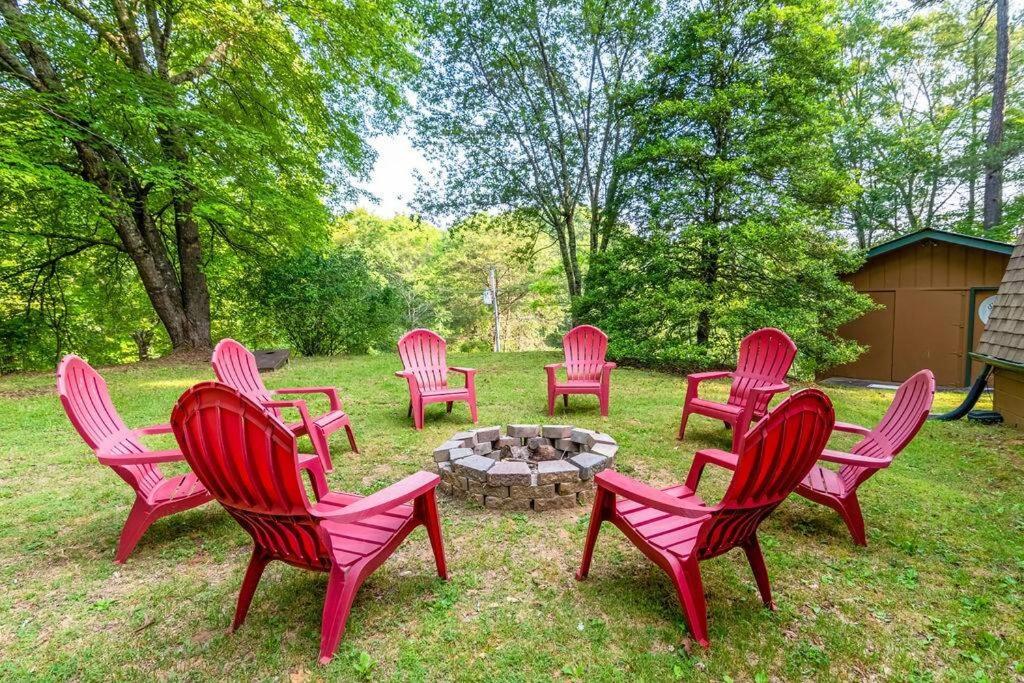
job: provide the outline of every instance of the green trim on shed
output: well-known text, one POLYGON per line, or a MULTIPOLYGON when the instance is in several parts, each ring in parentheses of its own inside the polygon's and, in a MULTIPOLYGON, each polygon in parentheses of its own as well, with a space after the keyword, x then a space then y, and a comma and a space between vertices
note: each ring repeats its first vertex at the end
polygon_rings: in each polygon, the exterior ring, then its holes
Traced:
POLYGON ((866 257, 870 259, 921 241, 932 240, 974 248, 1009 256, 1013 251, 1015 245, 995 240, 940 230, 925 228, 877 245, 868 250, 866 257))
POLYGON ((975 352, 971 352, 968 354, 976 360, 996 367, 1019 372, 1024 373, 1024 364, 1009 361, 984 354, 975 352))

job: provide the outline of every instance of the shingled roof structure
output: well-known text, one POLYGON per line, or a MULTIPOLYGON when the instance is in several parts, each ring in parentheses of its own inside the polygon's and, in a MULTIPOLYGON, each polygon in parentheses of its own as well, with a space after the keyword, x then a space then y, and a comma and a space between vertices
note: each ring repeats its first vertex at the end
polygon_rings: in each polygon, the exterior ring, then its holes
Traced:
POLYGON ((1024 367, 1024 234, 1022 234, 1011 256, 987 324, 975 353, 984 361, 994 360, 1024 367))

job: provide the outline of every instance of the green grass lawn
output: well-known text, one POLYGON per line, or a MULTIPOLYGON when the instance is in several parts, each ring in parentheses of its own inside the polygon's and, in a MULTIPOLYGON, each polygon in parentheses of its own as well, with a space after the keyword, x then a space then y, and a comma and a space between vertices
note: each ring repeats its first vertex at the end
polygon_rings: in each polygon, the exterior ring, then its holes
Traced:
MULTIPOLYGON (((440 498, 451 582, 438 581, 422 527, 362 587, 334 662, 323 668, 316 665, 325 576, 272 563, 263 578, 245 626, 233 636, 226 633, 250 547, 249 537, 215 503, 156 522, 123 567, 111 560, 132 496, 127 486, 94 458, 65 419, 48 374, 0 378, 0 679, 196 679, 571 680, 1002 679, 1024 678, 1024 434, 1009 429, 930 422, 898 460, 861 488, 870 546, 855 547, 836 513, 793 496, 760 528, 778 611, 762 608, 742 551, 703 563, 712 647, 705 651, 690 640, 671 583, 609 524, 602 532, 589 581, 575 582, 589 510, 503 514, 440 498)), ((428 407, 427 428, 417 434, 406 417, 406 384, 392 376, 398 360, 388 356, 298 360, 266 379, 271 386, 337 385, 364 451, 350 454, 342 432, 334 436, 332 488, 369 493, 431 464, 430 450, 469 422, 464 403, 446 417, 443 406, 428 407)), ((600 419, 594 397, 579 397, 553 420, 607 431, 619 440, 618 469, 659 487, 682 481, 696 448, 728 447, 729 435, 718 422, 694 416, 685 443, 674 440, 685 382, 681 377, 623 368, 613 374, 611 418, 600 419)), ((453 355, 452 363, 477 367, 481 425, 546 421, 543 364, 556 359, 549 353, 453 355)), ((130 426, 166 421, 174 401, 190 384, 213 376, 207 367, 158 363, 103 370, 115 402, 130 426)), ((839 419, 873 425, 887 407, 891 392, 829 388, 839 419)), ((709 467, 702 492, 711 501, 724 490, 727 474, 709 467)), ((943 393, 935 406, 945 411, 961 397, 943 393)))

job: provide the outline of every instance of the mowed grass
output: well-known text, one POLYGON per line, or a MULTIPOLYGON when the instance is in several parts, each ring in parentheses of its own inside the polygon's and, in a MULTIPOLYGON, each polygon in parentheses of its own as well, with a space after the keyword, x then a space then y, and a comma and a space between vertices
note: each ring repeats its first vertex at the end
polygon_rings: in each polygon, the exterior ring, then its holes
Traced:
MULTIPOLYGON (((856 548, 834 512, 793 496, 760 528, 778 611, 763 609, 741 551, 703 563, 712 647, 704 651, 690 639, 672 586, 660 571, 608 524, 602 532, 589 581, 575 582, 589 510, 504 515, 440 498, 451 581, 437 580, 425 533, 419 528, 361 589, 336 657, 327 668, 315 665, 326 576, 274 563, 264 575, 245 626, 232 636, 226 632, 250 549, 250 538, 215 503, 156 522, 123 567, 113 564, 113 551, 132 498, 128 487, 89 452, 63 415, 49 374, 0 379, 0 679, 251 679, 584 681, 685 680, 894 679, 898 680, 1019 679, 1024 675, 1024 441, 1018 430, 931 421, 898 460, 861 488, 870 546, 856 548)), ((418 434, 406 417, 406 384, 392 376, 397 359, 379 356, 299 360, 266 378, 270 386, 333 384, 339 388, 363 450, 350 454, 342 433, 333 438, 332 488, 369 493, 431 464, 430 450, 469 422, 464 403, 447 416, 442 405, 428 408, 427 428, 418 434)), ((605 430, 619 439, 618 469, 657 486, 682 482, 696 448, 729 446, 729 435, 717 421, 694 417, 685 443, 674 440, 685 381, 678 376, 621 368, 613 376, 611 418, 600 419, 594 397, 577 398, 552 421, 605 430)), ((557 359, 550 353, 452 355, 451 363, 479 368, 480 425, 546 421, 543 364, 557 359)), ((192 383, 212 377, 207 367, 156 363, 103 370, 117 405, 130 426, 166 421, 175 399, 192 383)), ((891 392, 828 388, 840 419, 874 425, 891 399, 891 392)), ((728 475, 709 467, 702 490, 711 501, 723 492, 728 475)), ((939 411, 955 406, 961 396, 945 393, 936 400, 939 411)), ((715 384, 711 392, 724 397, 725 385, 715 384)))

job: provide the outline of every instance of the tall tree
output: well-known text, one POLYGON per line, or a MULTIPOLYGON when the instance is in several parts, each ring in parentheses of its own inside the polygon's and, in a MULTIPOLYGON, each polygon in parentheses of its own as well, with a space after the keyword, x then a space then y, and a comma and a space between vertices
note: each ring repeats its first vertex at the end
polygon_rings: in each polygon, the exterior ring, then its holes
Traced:
MULTIPOLYGON (((833 152, 832 140, 839 124, 837 94, 847 74, 842 67, 833 5, 827 0, 698 0, 680 13, 639 89, 636 111, 636 149, 623 163, 630 171, 633 224, 642 225, 675 253, 689 256, 674 259, 679 279, 688 283, 695 321, 692 333, 697 346, 707 346, 726 315, 734 314, 737 297, 756 307, 765 301, 764 294, 753 294, 764 282, 775 282, 772 269, 810 282, 807 269, 799 276, 790 269, 811 265, 815 242, 830 243, 826 228, 834 225, 836 210, 852 197, 853 184, 833 152), (771 258, 775 251, 797 249, 802 256, 789 255, 784 263, 771 258)), ((805 303, 820 313, 820 307, 804 298, 805 303)))
POLYGON ((631 145, 620 95, 624 85, 641 70, 658 11, 654 0, 510 0, 506 2, 443 0, 428 4, 428 53, 419 90, 418 142, 443 171, 443 185, 420 193, 426 211, 462 217, 490 209, 531 210, 558 244, 570 298, 576 298, 585 288, 585 263, 580 253, 598 254, 607 248, 617 221, 620 201, 620 176, 614 160, 631 145), (576 234, 582 222, 587 235, 581 245, 576 234))
POLYGON ((344 188, 345 175, 364 169, 369 153, 362 140, 370 124, 393 112, 401 101, 399 85, 415 64, 407 48, 409 29, 392 2, 354 3, 332 0, 291 3, 143 0, 58 0, 36 3, 0 0, 0 116, 10 133, 3 143, 4 200, 18 209, 2 215, 4 234, 25 233, 61 246, 41 262, 9 264, 4 276, 14 277, 99 248, 127 254, 175 350, 210 346, 211 305, 206 273, 217 242, 253 253, 269 241, 295 239, 316 231, 327 240, 326 211, 320 199, 344 188), (73 203, 78 221, 51 229, 33 199, 44 192, 47 203, 73 203))
POLYGON ((1002 203, 1004 152, 1002 148, 1003 143, 1009 54, 1009 0, 994 0, 996 9, 996 46, 995 65, 992 81, 992 103, 986 144, 983 227, 987 232, 1000 223, 1002 211, 1002 203))

